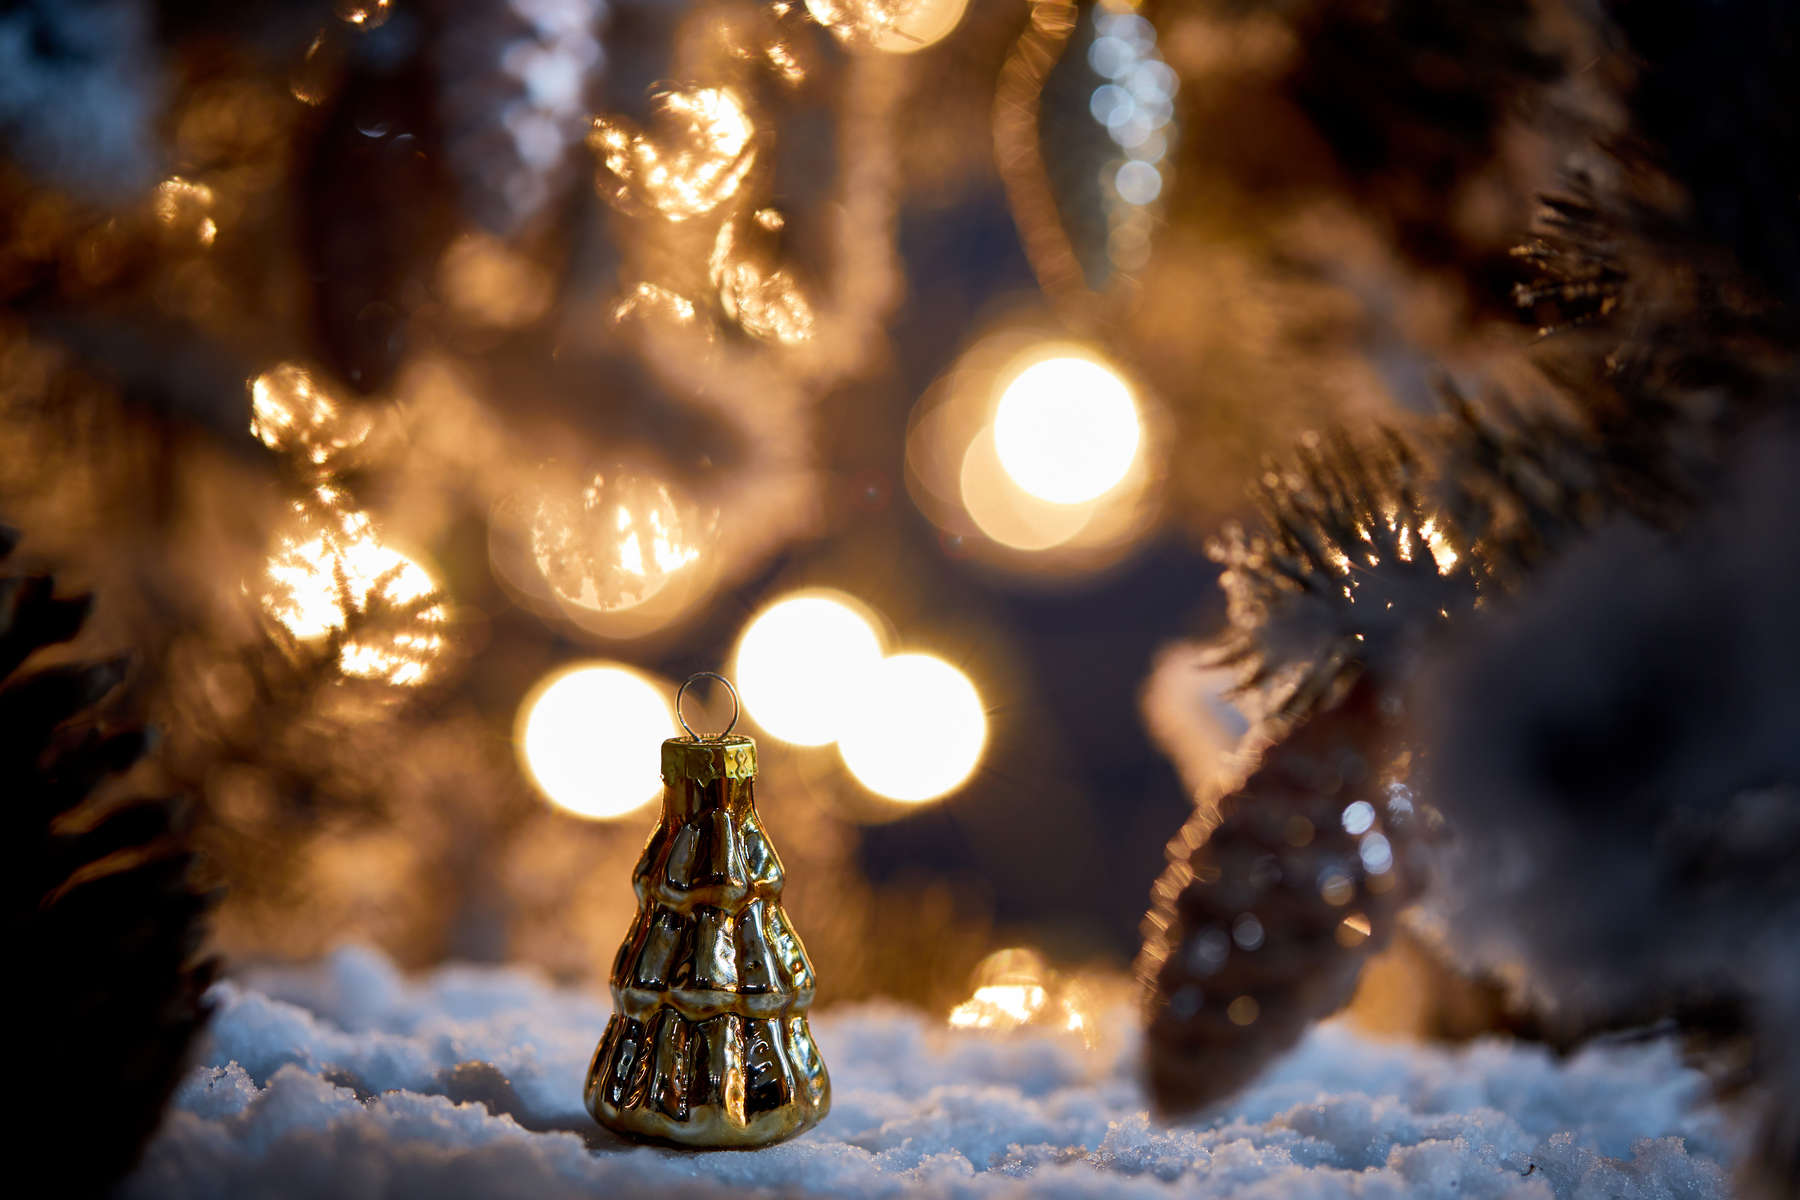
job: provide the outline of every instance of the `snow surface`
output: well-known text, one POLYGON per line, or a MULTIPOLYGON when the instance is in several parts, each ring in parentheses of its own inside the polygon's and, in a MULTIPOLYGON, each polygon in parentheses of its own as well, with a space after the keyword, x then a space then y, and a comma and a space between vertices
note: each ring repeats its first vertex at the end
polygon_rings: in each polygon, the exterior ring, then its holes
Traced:
POLYGON ((1099 1023, 1107 1032, 1091 1050, 1070 1033, 954 1030, 916 1011, 872 1003, 820 1011, 812 1023, 833 1078, 833 1110, 817 1130, 763 1151, 695 1153, 624 1144, 594 1127, 579 1098, 587 1062, 608 1015, 606 1000, 511 969, 452 967, 409 981, 376 952, 347 948, 310 967, 257 972, 215 987, 217 1011, 208 1040, 124 1197, 491 1197, 821 1195, 884 1197, 1222 1197, 1320 1200, 1419 1197, 1697 1200, 1728 1197, 1725 1129, 1700 1080, 1665 1043, 1597 1047, 1561 1063, 1539 1048, 1491 1041, 1455 1051, 1370 1040, 1338 1024, 1323 1025, 1218 1117, 1167 1127, 1149 1120, 1135 1076, 1136 1027, 1127 1010, 1099 1023))

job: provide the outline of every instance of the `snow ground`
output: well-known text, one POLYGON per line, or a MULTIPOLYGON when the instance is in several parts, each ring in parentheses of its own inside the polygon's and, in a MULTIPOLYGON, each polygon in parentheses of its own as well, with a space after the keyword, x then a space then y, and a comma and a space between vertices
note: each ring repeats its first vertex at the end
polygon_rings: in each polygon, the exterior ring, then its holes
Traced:
POLYGON ((1725 1124, 1704 1101, 1704 1082, 1665 1044, 1599 1047, 1560 1063, 1539 1048, 1494 1042, 1447 1050, 1371 1040, 1337 1024, 1322 1027, 1218 1117, 1177 1127, 1150 1122, 1135 1077, 1135 1023, 1121 1011, 1092 1050, 1070 1034, 952 1030, 920 1013, 888 1005, 845 1006, 817 1012, 812 1025, 833 1077, 833 1112, 817 1130, 763 1151, 696 1153, 622 1144, 595 1128, 580 1102, 584 1071, 609 1010, 604 996, 556 988, 520 970, 453 967, 408 980, 375 952, 348 948, 308 967, 259 972, 216 986, 217 1013, 200 1061, 179 1090, 167 1122, 122 1193, 129 1200, 169 1197, 472 1197, 779 1196, 1209 1198, 1312 1200, 1461 1197, 1471 1200, 1727 1200, 1725 1124))

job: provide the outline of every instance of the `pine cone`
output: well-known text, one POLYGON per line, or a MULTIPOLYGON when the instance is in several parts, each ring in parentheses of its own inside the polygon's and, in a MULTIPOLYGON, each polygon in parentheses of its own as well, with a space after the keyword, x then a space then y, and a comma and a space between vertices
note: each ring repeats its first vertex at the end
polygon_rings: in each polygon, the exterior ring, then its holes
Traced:
MULTIPOLYGON (((19 668, 34 651, 74 637, 91 607, 88 598, 57 598, 49 575, 0 575, 0 778, 4 778, 4 927, 15 986, 8 989, 8 1028, 17 1031, 10 1069, 30 1092, 12 1136, 38 1160, 54 1164, 59 1192, 82 1196, 102 1193, 130 1169, 158 1121, 208 1011, 202 997, 215 973, 213 962, 195 961, 211 899, 190 880, 193 857, 180 831, 181 807, 166 798, 92 802, 95 786, 141 759, 151 738, 143 729, 117 727, 92 711, 125 678, 124 660, 60 664, 20 673, 19 668)), ((10 554, 18 535, 0 527, 0 558, 10 554)))
POLYGON ((1311 1024, 1347 1004, 1367 954, 1385 944, 1416 882, 1400 862, 1405 840, 1421 821, 1408 792, 1389 772, 1396 737, 1377 690, 1365 676, 1334 706, 1317 709, 1271 748, 1244 783, 1213 806, 1200 809, 1169 847, 1171 865, 1156 885, 1137 974, 1152 991, 1146 1066, 1154 1102, 1165 1113, 1191 1112, 1224 1098, 1254 1078, 1274 1056, 1294 1044, 1311 1024))

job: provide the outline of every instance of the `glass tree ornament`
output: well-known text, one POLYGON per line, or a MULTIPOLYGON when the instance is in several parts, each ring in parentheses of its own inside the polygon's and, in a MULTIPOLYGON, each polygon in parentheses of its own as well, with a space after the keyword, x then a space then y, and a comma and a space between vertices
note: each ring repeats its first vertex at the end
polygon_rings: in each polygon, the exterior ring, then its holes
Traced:
POLYGON ((749 1148, 781 1141, 814 1126, 829 1110, 830 1088, 826 1070, 805 1015, 814 997, 814 974, 806 952, 779 901, 784 879, 779 858, 763 830, 754 804, 755 741, 729 732, 737 721, 735 692, 732 724, 718 736, 696 736, 679 714, 681 694, 701 676, 695 675, 677 692, 677 715, 688 735, 662 743, 663 809, 632 877, 639 905, 634 923, 617 956, 611 978, 614 1012, 592 1059, 585 1090, 586 1106, 600 1124, 624 1136, 701 1148, 749 1148))

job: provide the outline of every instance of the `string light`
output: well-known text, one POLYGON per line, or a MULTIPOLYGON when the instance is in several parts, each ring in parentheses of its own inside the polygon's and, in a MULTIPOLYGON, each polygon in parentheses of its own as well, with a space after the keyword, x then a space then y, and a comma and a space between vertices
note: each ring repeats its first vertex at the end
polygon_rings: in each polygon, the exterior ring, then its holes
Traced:
POLYGON ((747 712, 769 735, 797 745, 826 745, 837 739, 841 724, 851 712, 845 696, 881 664, 882 646, 875 627, 858 602, 842 593, 820 590, 787 596, 771 605, 748 625, 738 645, 734 675, 747 712))
MULTIPOLYGON (((415 561, 379 541, 366 515, 353 512, 328 518, 325 529, 315 516, 307 533, 284 536, 265 568, 267 587, 261 600, 264 612, 298 643, 319 643, 335 635, 345 635, 337 654, 337 668, 346 676, 410 687, 424 681, 445 643, 441 627, 449 615, 441 603, 424 604, 439 591, 430 574, 415 561)), ((321 498, 327 505, 339 499, 330 488, 319 488, 321 498)))
POLYGON ((529 774, 541 793, 554 805, 576 815, 595 820, 617 819, 645 806, 660 794, 660 748, 663 740, 679 735, 667 690, 630 668, 614 663, 598 662, 576 666, 546 679, 521 705, 515 744, 529 774))
POLYGON ((1024 368, 1005 386, 995 412, 994 435, 997 454, 1008 475, 1028 494, 1053 503, 1078 504, 1093 500, 1115 487, 1130 469, 1141 439, 1141 423, 1130 389, 1116 373, 1091 358, 1067 355, 1042 359, 1024 368))
POLYGON ((979 693, 965 674, 942 659, 924 653, 892 655, 866 674, 843 710, 845 719, 837 740, 845 765, 865 788, 888 799, 915 804, 940 798, 964 784, 979 764, 987 739, 987 719, 979 693))
POLYGON ((559 597, 573 605, 596 612, 615 612, 640 606, 663 590, 679 572, 699 558, 699 549, 688 540, 681 512, 666 486, 651 477, 615 472, 593 475, 573 498, 549 494, 538 501, 530 530, 532 552, 540 571, 559 597))
POLYGON ((324 464, 336 454, 360 444, 370 432, 370 423, 365 414, 345 412, 306 368, 294 363, 281 363, 252 379, 250 432, 272 450, 300 454, 316 465, 324 464))

